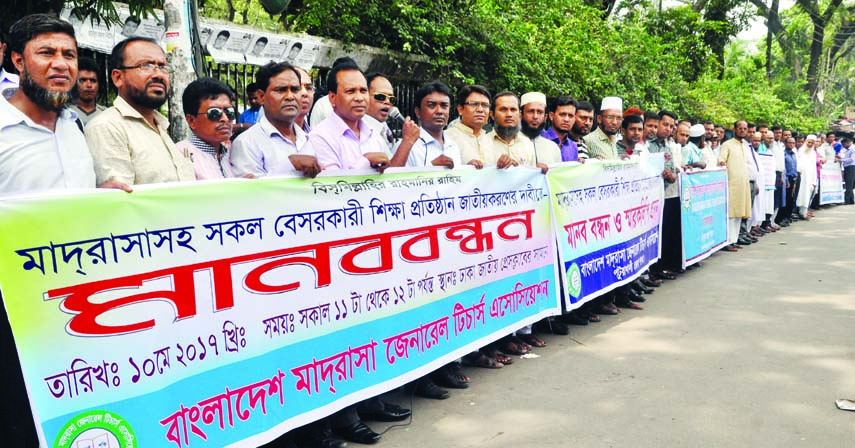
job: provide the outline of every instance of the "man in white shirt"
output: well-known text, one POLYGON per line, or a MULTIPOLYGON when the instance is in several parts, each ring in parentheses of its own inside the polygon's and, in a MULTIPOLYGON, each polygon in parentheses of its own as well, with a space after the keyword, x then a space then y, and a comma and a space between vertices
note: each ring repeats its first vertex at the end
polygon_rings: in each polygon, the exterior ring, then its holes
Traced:
POLYGON ((256 83, 259 89, 264 92, 263 105, 264 115, 248 130, 244 132, 233 142, 230 159, 235 176, 244 176, 251 174, 257 177, 268 175, 295 175, 301 173, 309 177, 315 177, 321 170, 313 151, 306 146, 308 139, 306 133, 295 122, 301 108, 299 96, 303 88, 300 73, 292 66, 283 62, 271 62, 260 68, 256 75, 256 83))
MULTIPOLYGON (((69 23, 47 14, 25 16, 11 27, 9 40, 11 60, 21 75, 21 87, 7 100, 0 95, 0 195, 59 189, 95 187, 95 174, 92 159, 82 134, 76 124, 76 115, 65 107, 71 100, 71 94, 77 75, 77 44, 73 27, 69 23)), ((7 389, 0 403, 0 432, 3 446, 16 447, 38 446, 38 440, 19 360, 5 308, 0 295, 0 380, 7 389)))
MULTIPOLYGON (((421 129, 419 138, 407 154, 406 166, 416 167, 423 166, 442 166, 452 169, 456 166, 462 166, 460 150, 453 140, 446 137, 444 129, 448 122, 452 94, 449 88, 440 82, 431 82, 418 89, 414 98, 415 110, 421 129)), ((400 147, 396 150, 395 158, 403 157, 404 148, 400 147)))
MULTIPOLYGON (((0 94, 3 98, 8 99, 13 95, 18 88, 19 80, 19 75, 9 73, 0 67, 0 94)), ((0 66, 3 64, 6 47, 6 42, 4 39, 4 34, 2 28, 0 28, 0 66)))

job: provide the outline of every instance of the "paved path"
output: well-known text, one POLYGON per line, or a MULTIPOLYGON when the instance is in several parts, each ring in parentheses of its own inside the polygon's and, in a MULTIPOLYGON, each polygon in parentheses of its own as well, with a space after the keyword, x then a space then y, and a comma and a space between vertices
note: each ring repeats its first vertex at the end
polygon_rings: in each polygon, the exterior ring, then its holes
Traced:
MULTIPOLYGON (((538 359, 521 359, 501 370, 467 369, 474 382, 468 390, 452 391, 452 398, 439 402, 417 398, 413 400, 414 418, 409 426, 391 429, 379 444, 384 448, 397 447, 770 447, 855 448, 855 413, 836 410, 834 399, 855 397, 855 207, 840 206, 818 212, 814 221, 798 223, 735 254, 721 252, 649 296, 645 311, 625 310, 622 314, 585 327, 573 327, 570 336, 547 336, 548 348, 537 349, 538 359)), ((398 392, 391 399, 406 406, 411 398, 398 392)), ((388 428, 387 424, 372 423, 376 431, 388 428)))

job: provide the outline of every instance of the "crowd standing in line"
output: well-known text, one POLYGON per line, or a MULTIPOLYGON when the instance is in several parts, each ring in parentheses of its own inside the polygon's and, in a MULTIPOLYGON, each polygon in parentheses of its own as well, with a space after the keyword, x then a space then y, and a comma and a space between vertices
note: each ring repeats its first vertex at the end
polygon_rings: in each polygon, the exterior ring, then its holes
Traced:
MULTIPOLYGON (((20 76, 0 70, 0 195, 64 189, 113 188, 132 193, 134 185, 290 174, 315 177, 323 170, 384 172, 388 167, 507 168, 518 166, 537 167, 545 174, 554 163, 634 159, 646 153, 664 153, 665 167, 661 174, 664 191, 661 259, 639 278, 576 309, 522 328, 406 386, 413 394, 432 399, 446 399, 452 394, 444 388, 468 388, 470 380, 461 366, 497 369, 512 364, 514 357, 547 345, 537 334, 569 335, 570 325, 587 325, 626 310, 643 310, 644 296, 683 273, 681 258, 680 202, 676 179, 679 173, 722 167, 727 170, 729 191, 727 252, 735 252, 796 221, 812 219, 820 184, 819 171, 824 161, 838 160, 844 169, 845 204, 855 204, 855 148, 849 138, 837 139, 834 133, 805 136, 778 126, 756 125, 740 120, 732 124, 733 138, 726 139, 725 126, 708 121, 679 120, 676 113, 666 110, 655 112, 624 107, 620 97, 605 97, 598 106, 563 94, 549 100, 542 92, 517 93, 506 91, 493 94, 483 85, 465 85, 455 94, 441 82, 428 82, 415 94, 415 118, 403 118, 401 137, 396 138, 387 123, 396 103, 392 83, 380 73, 364 74, 351 58, 337 59, 327 77, 328 94, 316 101, 309 73, 286 62, 271 62, 259 69, 249 91, 250 108, 237 114, 234 90, 217 79, 201 78, 188 85, 182 95, 183 110, 191 135, 177 144, 167 134, 168 121, 159 111, 168 98, 170 65, 157 41, 133 36, 116 44, 110 56, 110 80, 119 92, 111 108, 96 105, 99 68, 92 59, 78 57, 73 26, 51 15, 28 15, 13 25, 8 40, 0 40, 0 63, 6 50, 20 76), (770 153, 775 161, 775 191, 766 191, 758 157, 770 153), (449 123, 454 107, 460 117, 449 123)), ((381 439, 364 421, 401 421, 411 416, 411 411, 374 397, 283 436, 275 446, 342 447, 346 441, 369 444, 381 439)), ((0 316, 3 366, 1 380, 10 392, 2 401, 2 435, 11 446, 35 446, 35 431, 6 315, 0 316)))

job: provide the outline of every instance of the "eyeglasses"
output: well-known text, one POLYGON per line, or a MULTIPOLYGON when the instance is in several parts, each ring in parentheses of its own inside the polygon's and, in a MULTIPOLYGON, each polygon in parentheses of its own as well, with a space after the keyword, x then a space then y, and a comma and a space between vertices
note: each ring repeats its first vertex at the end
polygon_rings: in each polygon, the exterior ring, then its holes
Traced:
POLYGON ((464 102, 464 105, 468 105, 474 109, 482 108, 480 109, 489 109, 490 107, 490 103, 488 102, 466 101, 468 102, 464 102))
POLYGON ((606 121, 612 122, 616 122, 621 120, 623 118, 620 116, 615 116, 617 115, 609 116, 604 115, 600 117, 606 121))
POLYGON ((388 101, 390 104, 395 105, 396 103, 396 97, 392 95, 388 95, 383 93, 373 93, 372 95, 375 100, 380 102, 384 102, 388 101))
POLYGON ((117 69, 122 70, 139 69, 142 73, 146 74, 150 74, 155 72, 156 69, 163 73, 170 73, 171 69, 170 65, 166 64, 143 63, 133 66, 127 66, 117 67, 117 69))
MULTIPOLYGON (((224 113, 229 120, 229 121, 233 121, 236 116, 235 108, 231 107, 223 109, 221 108, 212 107, 207 110, 204 114, 210 121, 215 122, 219 121, 224 113)), ((194 114, 192 114, 197 116, 201 114, 201 112, 194 114)))

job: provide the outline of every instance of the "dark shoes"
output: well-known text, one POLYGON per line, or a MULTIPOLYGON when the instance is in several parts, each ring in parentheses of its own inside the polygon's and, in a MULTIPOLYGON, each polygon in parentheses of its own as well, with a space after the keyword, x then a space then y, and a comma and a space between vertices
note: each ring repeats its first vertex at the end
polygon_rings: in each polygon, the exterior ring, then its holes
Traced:
POLYGON ((569 325, 557 319, 546 318, 534 324, 532 328, 539 333, 545 334, 568 335, 570 330, 569 325))
POLYGON ((639 294, 652 294, 655 290, 642 284, 641 280, 637 280, 633 282, 632 281, 631 286, 632 290, 639 294))
POLYGON ((348 441, 363 444, 372 444, 376 443, 380 440, 381 436, 361 421, 358 421, 346 427, 338 429, 333 429, 334 433, 348 441))
POLYGON ((576 311, 574 311, 558 316, 555 318, 566 324, 573 325, 577 325, 581 326, 588 325, 589 320, 586 312, 584 315, 576 311))
POLYGON ((400 406, 384 402, 383 401, 384 409, 377 411, 366 411, 359 409, 358 412, 360 419, 368 421, 391 422, 396 422, 404 420, 411 416, 411 410, 400 407, 400 406))
POLYGON ((648 278, 641 278, 640 281, 642 284, 646 286, 655 288, 661 286, 662 282, 661 280, 656 280, 648 278))
POLYGON ((440 388, 426 376, 415 381, 414 391, 415 395, 425 398, 431 399, 442 400, 449 398, 449 391, 440 388))

